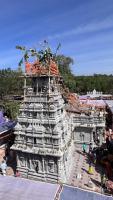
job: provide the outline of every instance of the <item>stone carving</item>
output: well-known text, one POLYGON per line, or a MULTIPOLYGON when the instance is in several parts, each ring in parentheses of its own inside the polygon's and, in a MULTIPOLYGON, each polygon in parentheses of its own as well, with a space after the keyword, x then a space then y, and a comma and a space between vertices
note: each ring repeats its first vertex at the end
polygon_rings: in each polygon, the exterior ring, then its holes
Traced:
POLYGON ((24 167, 25 165, 25 161, 24 157, 20 156, 19 159, 20 166, 24 167))
POLYGON ((39 170, 39 165, 38 161, 32 161, 33 165, 33 169, 34 169, 37 174, 39 170))
POLYGON ((48 164, 48 171, 53 173, 54 171, 54 161, 49 161, 48 164))
MULTIPOLYGON (((34 77, 31 76, 32 82, 32 87, 28 89, 27 94, 25 90, 25 102, 20 109, 21 113, 21 117, 18 118, 17 128, 15 132, 17 136, 21 133, 19 133, 20 130, 22 135, 21 140, 18 140, 18 137, 15 139, 15 143, 12 148, 17 151, 16 152, 18 158, 17 167, 20 169, 22 176, 29 178, 30 173, 30 178, 46 180, 58 182, 59 180, 64 181, 68 179, 68 174, 64 173, 64 168, 63 157, 64 153, 72 148, 72 144, 71 139, 72 136, 67 119, 67 114, 64 107, 64 101, 60 92, 59 85, 59 81, 57 76, 40 76, 42 75, 34 77), (25 118, 24 113, 27 113, 25 118), (26 167, 25 164, 25 159, 26 161, 26 167), (25 129, 22 127, 25 126, 25 129), (21 156, 19 156, 21 152, 21 156), (58 166, 61 165, 61 167, 58 166)), ((70 160, 67 154, 65 167, 67 171, 71 166, 70 160)))

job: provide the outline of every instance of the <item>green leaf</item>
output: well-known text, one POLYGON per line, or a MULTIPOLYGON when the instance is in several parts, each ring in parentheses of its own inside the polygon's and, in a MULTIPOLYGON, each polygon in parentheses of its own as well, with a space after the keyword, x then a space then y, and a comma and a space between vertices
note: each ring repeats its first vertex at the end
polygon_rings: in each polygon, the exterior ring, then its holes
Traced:
POLYGON ((56 55, 61 46, 61 43, 59 43, 56 49, 56 55))
POLYGON ((36 53, 36 49, 30 49, 28 50, 32 53, 36 53))
POLYGON ((28 54, 27 50, 24 55, 24 59, 26 62, 29 57, 28 54))
POLYGON ((25 50, 25 47, 19 46, 17 44, 16 49, 22 50, 25 50))
POLYGON ((21 66, 23 63, 23 58, 22 58, 19 63, 18 65, 21 66))

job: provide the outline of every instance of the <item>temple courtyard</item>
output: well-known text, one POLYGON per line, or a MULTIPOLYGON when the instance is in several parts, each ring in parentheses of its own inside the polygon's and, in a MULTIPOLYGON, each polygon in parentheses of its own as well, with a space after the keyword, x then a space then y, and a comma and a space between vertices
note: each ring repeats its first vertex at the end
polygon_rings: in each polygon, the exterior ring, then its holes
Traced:
POLYGON ((96 191, 94 192, 101 192, 101 178, 100 174, 101 172, 101 168, 99 166, 95 166, 92 162, 92 174, 89 174, 88 169, 89 171, 89 163, 90 161, 88 156, 87 153, 85 155, 82 151, 82 147, 81 149, 75 149, 74 154, 73 152, 74 161, 73 168, 72 168, 69 180, 69 185, 76 186, 80 188, 96 191))
MULTIPOLYGON (((91 174, 88 173, 89 165, 89 159, 87 153, 85 155, 82 151, 82 148, 77 149, 75 148, 73 155, 74 161, 72 169, 70 175, 69 179, 68 184, 69 185, 77 187, 88 190, 90 190, 101 193, 101 181, 100 174, 101 170, 98 165, 95 167, 93 163, 92 165, 93 173, 91 174)), ((14 160, 11 157, 11 162, 9 162, 6 172, 6 175, 9 176, 14 176, 14 170, 12 170, 16 167, 12 167, 16 165, 15 164, 14 160)), ((0 150, 0 164, 5 154, 5 151, 2 147, 0 150)))

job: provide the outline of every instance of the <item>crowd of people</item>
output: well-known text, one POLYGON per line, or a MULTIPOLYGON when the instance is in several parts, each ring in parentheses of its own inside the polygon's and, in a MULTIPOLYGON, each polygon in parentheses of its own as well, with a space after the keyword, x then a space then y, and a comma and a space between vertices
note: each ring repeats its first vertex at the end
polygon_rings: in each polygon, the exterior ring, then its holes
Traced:
MULTIPOLYGON (((92 144, 91 143, 88 145, 85 143, 83 143, 82 148, 83 153, 88 155, 89 166, 88 173, 91 174, 93 173, 93 166, 91 165, 100 166, 100 174, 101 182, 100 184, 102 188, 107 189, 107 182, 110 181, 108 180, 113 181, 113 134, 110 134, 105 136, 107 137, 105 138, 106 142, 100 146, 92 148, 92 144)), ((112 191, 113 193, 113 190, 112 191)))

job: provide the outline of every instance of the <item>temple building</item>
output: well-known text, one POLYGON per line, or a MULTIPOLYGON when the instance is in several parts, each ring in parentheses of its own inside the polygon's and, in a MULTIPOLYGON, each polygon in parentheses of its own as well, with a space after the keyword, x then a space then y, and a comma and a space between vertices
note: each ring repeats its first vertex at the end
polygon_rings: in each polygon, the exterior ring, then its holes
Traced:
POLYGON ((78 110, 80 111, 73 114, 73 119, 72 121, 74 129, 73 134, 74 141, 76 144, 76 148, 80 144, 86 143, 87 145, 92 144, 92 147, 103 145, 101 144, 106 141, 104 141, 104 136, 106 124, 106 105, 104 101, 102 100, 91 100, 87 99, 83 100, 84 99, 79 99, 79 103, 78 110))
POLYGON ((92 147, 99 146, 104 142, 105 120, 105 103, 101 100, 96 100, 80 99, 78 95, 70 93, 63 83, 62 77, 60 76, 57 64, 52 57, 47 57, 50 55, 50 51, 49 54, 45 56, 46 59, 42 62, 39 60, 33 63, 25 63, 26 70, 23 76, 24 80, 24 98, 23 102, 20 107, 17 122, 15 129, 15 142, 12 148, 16 153, 17 157, 17 168, 23 177, 36 180, 40 180, 54 182, 68 183, 71 171, 74 161, 73 154, 76 148, 81 148, 82 144, 86 143, 87 145, 92 144, 92 147))
POLYGON ((55 182, 67 182, 73 162, 72 151, 73 151, 73 147, 71 119, 67 113, 65 109, 65 104, 63 96, 62 97, 61 86, 62 80, 59 74, 58 68, 56 64, 53 60, 49 60, 46 67, 40 64, 38 61, 32 64, 26 62, 26 72, 23 77, 24 77, 24 100, 20 107, 19 111, 18 122, 15 128, 15 136, 16 134, 15 142, 12 148, 16 152, 17 158, 17 168, 20 172, 23 177, 31 179, 55 182))
POLYGON ((76 145, 85 143, 89 145, 90 144, 92 144, 92 147, 103 145, 102 144, 104 141, 105 143, 104 139, 105 125, 105 117, 102 112, 102 116, 97 115, 99 114, 87 115, 86 113, 82 113, 78 114, 79 113, 75 114, 73 118, 74 134, 74 140, 76 144, 76 145))

